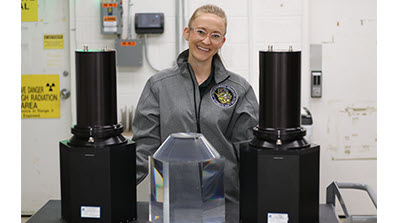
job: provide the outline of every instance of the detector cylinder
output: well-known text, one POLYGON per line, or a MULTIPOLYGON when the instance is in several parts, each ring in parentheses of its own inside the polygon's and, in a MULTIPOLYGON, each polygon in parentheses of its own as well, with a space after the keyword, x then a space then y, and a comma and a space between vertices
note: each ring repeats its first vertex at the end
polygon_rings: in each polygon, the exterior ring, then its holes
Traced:
POLYGON ((117 124, 117 111, 116 88, 116 67, 115 63, 116 55, 114 50, 110 50, 106 51, 76 51, 76 98, 77 120, 77 125, 89 127, 104 126, 117 124))
POLYGON ((276 129, 295 128, 300 127, 300 122, 301 112, 300 107, 301 65, 301 52, 278 52, 260 51, 260 107, 259 128, 262 129, 272 128, 276 129))
POLYGON ((121 134, 123 130, 123 126, 117 122, 117 90, 116 67, 116 51, 112 49, 90 50, 85 46, 83 50, 76 50, 75 54, 76 60, 76 110, 77 123, 72 128, 72 133, 74 134, 69 143, 73 145, 81 146, 85 146, 96 145, 94 146, 117 144, 127 141, 121 134))
POLYGON ((260 72, 259 81, 260 91, 259 98, 259 122, 258 126, 254 128, 254 133, 255 137, 251 144, 260 147, 288 147, 285 145, 290 143, 290 147, 297 147, 308 146, 307 142, 302 140, 305 135, 305 129, 301 127, 301 105, 300 101, 301 97, 301 51, 294 51, 290 48, 289 51, 274 51, 269 47, 269 51, 259 51, 259 58, 260 72), (290 142, 295 142, 294 145, 290 142))

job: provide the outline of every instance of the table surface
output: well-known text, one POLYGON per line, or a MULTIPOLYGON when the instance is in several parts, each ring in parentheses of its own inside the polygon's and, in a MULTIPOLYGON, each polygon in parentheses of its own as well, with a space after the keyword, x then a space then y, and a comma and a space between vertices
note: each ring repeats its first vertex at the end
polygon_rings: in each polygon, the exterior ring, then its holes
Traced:
MULTIPOLYGON (((61 200, 49 200, 46 204, 29 219, 26 223, 68 223, 61 218, 61 200)), ((324 204, 320 204, 320 213, 319 222, 322 223, 340 223, 340 222, 332 206, 324 204)), ((131 223, 145 223, 149 222, 148 217, 149 212, 148 209, 148 202, 137 202, 137 212, 138 216, 136 221, 131 221, 131 223)), ((237 205, 232 205, 227 208, 231 211, 228 211, 226 217, 226 222, 231 223, 239 223, 239 211, 237 205)))
MULTIPOLYGON (((26 223, 67 223, 66 221, 61 218, 61 201, 59 200, 49 200, 46 204, 31 217, 26 223)), ((148 208, 148 202, 137 202, 137 220, 133 221, 130 222, 133 223, 145 223, 149 222, 148 219, 149 213, 148 208)))

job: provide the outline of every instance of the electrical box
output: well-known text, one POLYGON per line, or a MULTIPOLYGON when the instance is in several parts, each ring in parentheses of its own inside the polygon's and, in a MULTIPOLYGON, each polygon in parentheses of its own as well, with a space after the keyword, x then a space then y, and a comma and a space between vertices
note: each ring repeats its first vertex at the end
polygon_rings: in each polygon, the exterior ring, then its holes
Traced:
POLYGON ((164 29, 164 13, 136 13, 135 16, 135 32, 138 34, 163 33, 164 29))
POLYGON ((129 67, 134 66, 142 66, 143 60, 143 40, 141 39, 128 39, 124 40, 118 39, 115 42, 116 55, 117 66, 125 66, 129 67))
POLYGON ((101 17, 101 33, 104 34, 121 34, 122 30, 122 8, 121 1, 111 2, 107 2, 101 1, 100 7, 101 17))
POLYGON ((320 44, 311 44, 310 47, 310 60, 311 80, 311 97, 314 98, 321 98, 322 96, 322 45, 320 44))
POLYGON ((320 98, 322 95, 322 72, 320 71, 312 71, 311 74, 311 97, 316 98, 320 98))

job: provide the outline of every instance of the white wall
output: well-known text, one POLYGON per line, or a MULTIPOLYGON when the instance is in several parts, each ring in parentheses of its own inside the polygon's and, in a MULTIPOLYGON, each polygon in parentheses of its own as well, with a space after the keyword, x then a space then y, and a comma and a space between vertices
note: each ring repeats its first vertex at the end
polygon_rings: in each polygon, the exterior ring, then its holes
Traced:
MULTIPOLYGON (((227 68, 242 75, 252 84, 258 95, 258 51, 272 44, 275 49, 287 49, 290 45, 297 50, 303 50, 302 55, 302 104, 310 109, 314 117, 313 142, 321 145, 321 201, 324 202, 326 186, 334 180, 367 183, 376 190, 376 34, 376 0, 353 0, 349 1, 337 0, 219 0, 208 1, 200 0, 185 1, 185 21, 187 22, 194 9, 205 3, 212 3, 220 6, 226 11, 228 18, 228 27, 227 40, 221 52, 227 68), (323 44, 323 98, 313 100, 309 95, 309 44, 323 44)), ((158 35, 151 35, 148 41, 148 53, 152 64, 159 68, 171 67, 175 59, 175 0, 134 0, 131 13, 142 12, 165 12, 165 33, 158 35)), ((75 1, 70 2, 75 7, 71 7, 71 53, 76 48, 82 49, 83 44, 88 44, 90 48, 114 47, 114 36, 105 36, 100 34, 100 17, 98 0, 75 1)), ((144 62, 143 66, 138 68, 118 68, 118 105, 120 109, 136 105, 146 80, 155 72, 144 62)), ((376 213, 367 198, 356 193, 345 193, 346 201, 353 213, 372 214, 376 213)), ((138 199, 146 199, 147 189, 140 185, 138 199)), ((181 42, 183 27, 179 27, 181 42)), ((72 70, 74 70, 73 54, 71 58, 72 70)), ((125 32, 122 37, 127 37, 125 32)))
MULTIPOLYGON (((370 185, 375 191, 377 187, 377 141, 376 122, 377 104, 376 77, 376 0, 365 1, 357 0, 346 1, 342 0, 317 0, 310 3, 310 44, 322 44, 322 52, 323 62, 322 66, 323 76, 323 95, 321 99, 309 99, 308 106, 314 116, 313 141, 321 146, 321 200, 325 200, 325 188, 334 180, 340 181, 364 183, 370 185)), ((350 211, 355 214, 376 214, 376 210, 365 193, 361 192, 344 191, 343 195, 350 211)))
MULTIPOLYGON (((32 214, 45 204, 50 199, 60 199, 59 143, 62 140, 66 140, 70 135, 70 128, 72 119, 71 114, 71 100, 70 99, 60 99, 60 118, 44 118, 21 119, 21 214, 32 214)), ((63 75, 64 71, 68 72, 70 67, 69 60, 69 33, 68 2, 62 0, 38 1, 38 22, 25 22, 21 23, 21 74, 40 75, 59 75, 59 84, 58 89, 70 89, 70 77, 63 75), (43 36, 47 34, 62 34, 64 39, 64 49, 44 49, 43 36)))

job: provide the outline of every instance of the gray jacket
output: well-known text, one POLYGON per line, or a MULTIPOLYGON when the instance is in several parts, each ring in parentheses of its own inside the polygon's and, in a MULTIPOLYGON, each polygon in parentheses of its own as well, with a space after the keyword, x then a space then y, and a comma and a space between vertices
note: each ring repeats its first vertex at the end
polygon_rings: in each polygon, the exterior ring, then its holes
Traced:
POLYGON ((161 71, 150 78, 147 82, 138 103, 133 124, 133 139, 137 145, 137 183, 141 182, 148 173, 148 156, 153 154, 160 145, 170 134, 178 132, 201 132, 225 159, 224 181, 226 202, 238 203, 239 198, 239 151, 235 144, 252 139, 252 129, 258 122, 258 103, 252 88, 244 78, 225 69, 217 53, 213 58, 214 74, 214 84, 208 88, 201 100, 198 84, 190 65, 186 62, 190 51, 186 50, 180 54, 175 67, 161 71))

